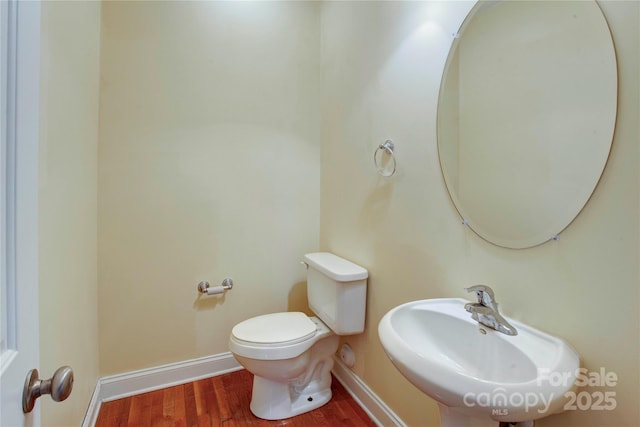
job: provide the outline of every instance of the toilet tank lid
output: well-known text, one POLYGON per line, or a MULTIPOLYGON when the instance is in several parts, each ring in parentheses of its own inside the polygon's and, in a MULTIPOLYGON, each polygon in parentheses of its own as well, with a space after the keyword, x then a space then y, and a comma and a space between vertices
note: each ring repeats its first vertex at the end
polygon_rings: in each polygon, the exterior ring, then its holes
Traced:
POLYGON ((368 271, 362 267, 333 254, 325 252, 320 252, 318 253, 312 253, 304 255, 304 259, 307 264, 325 274, 334 280, 341 282, 345 282, 366 279, 368 276, 368 271))

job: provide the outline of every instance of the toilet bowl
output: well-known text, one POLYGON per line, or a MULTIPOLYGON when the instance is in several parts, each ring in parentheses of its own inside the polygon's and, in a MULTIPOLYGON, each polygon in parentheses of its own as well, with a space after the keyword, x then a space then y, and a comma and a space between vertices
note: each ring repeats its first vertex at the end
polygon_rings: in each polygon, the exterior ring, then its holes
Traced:
POLYGON ((233 328, 229 343, 229 347, 240 364, 254 375, 252 395, 250 409, 257 417, 269 420, 289 418, 320 407, 331 399, 331 369, 333 365, 333 355, 337 350, 340 338, 316 317, 310 317, 300 312, 286 312, 258 316, 240 323, 233 328), (253 334, 254 330, 261 330, 260 335, 253 334))
POLYGON ((331 370, 333 366, 333 357, 339 346, 339 335, 349 335, 363 332, 365 307, 367 270, 335 255, 327 253, 306 254, 303 261, 307 267, 307 290, 310 308, 318 317, 307 315, 301 312, 284 312, 261 315, 238 323, 232 330, 229 340, 229 349, 241 365, 254 375, 250 408, 253 414, 262 419, 277 420, 288 418, 313 410, 327 403, 331 398, 331 370))

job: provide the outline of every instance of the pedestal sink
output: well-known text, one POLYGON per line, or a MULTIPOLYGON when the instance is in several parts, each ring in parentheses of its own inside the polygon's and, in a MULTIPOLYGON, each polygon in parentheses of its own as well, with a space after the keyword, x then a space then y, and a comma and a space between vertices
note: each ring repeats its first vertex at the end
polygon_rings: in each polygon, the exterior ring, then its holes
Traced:
POLYGON ((415 386, 440 404, 441 426, 450 427, 494 425, 498 422, 524 422, 531 426, 531 421, 562 411, 567 399, 564 394, 573 390, 579 367, 579 355, 563 340, 511 319, 506 319, 519 331, 517 336, 509 336, 481 325, 470 317, 464 307, 468 300, 448 298, 444 299, 428 299, 406 303, 390 310, 380 321, 378 332, 385 351, 396 368, 415 386))

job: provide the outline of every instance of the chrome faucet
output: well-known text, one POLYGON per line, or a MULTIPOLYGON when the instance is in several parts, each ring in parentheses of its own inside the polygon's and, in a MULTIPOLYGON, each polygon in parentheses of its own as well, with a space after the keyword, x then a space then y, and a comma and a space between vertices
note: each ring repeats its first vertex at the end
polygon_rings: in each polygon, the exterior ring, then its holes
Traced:
POLYGON ((485 285, 477 285, 464 289, 468 292, 475 292, 478 303, 469 303, 465 304, 465 310, 472 314, 472 318, 481 324, 495 330, 510 336, 517 335, 517 330, 504 319, 498 310, 498 304, 495 300, 493 289, 485 285))

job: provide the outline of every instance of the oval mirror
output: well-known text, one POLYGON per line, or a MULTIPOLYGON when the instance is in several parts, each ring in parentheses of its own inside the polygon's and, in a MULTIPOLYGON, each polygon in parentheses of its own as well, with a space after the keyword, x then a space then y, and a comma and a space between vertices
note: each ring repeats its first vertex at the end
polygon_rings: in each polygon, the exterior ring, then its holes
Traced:
POLYGON ((572 222, 589 199, 599 180, 609 155, 616 118, 617 96, 617 71, 614 47, 606 20, 595 1, 487 1, 476 4, 463 24, 449 54, 440 91, 438 109, 438 149, 443 176, 452 200, 464 221, 481 237, 499 246, 517 248, 536 246, 553 238, 572 222))

